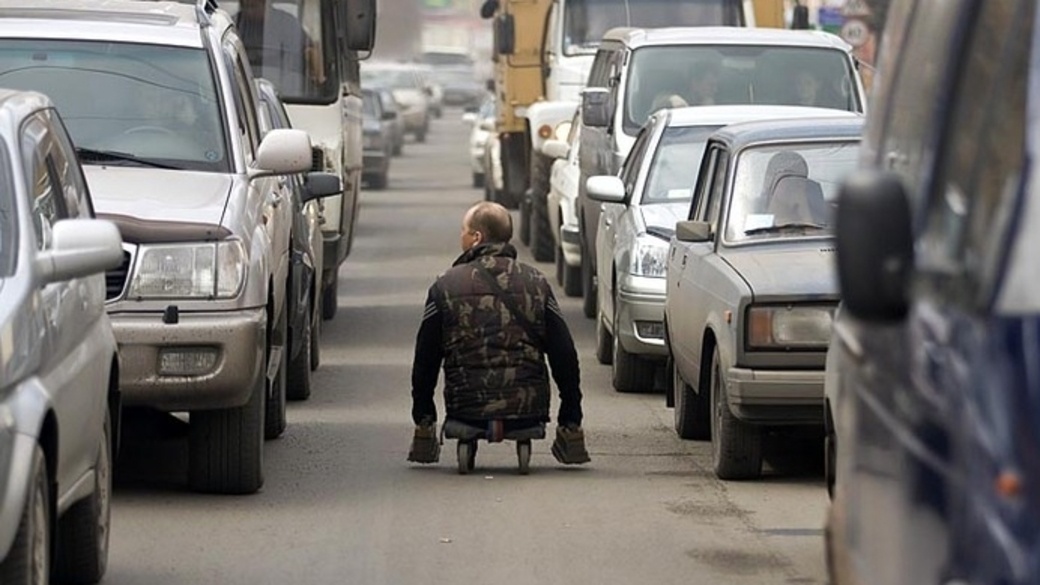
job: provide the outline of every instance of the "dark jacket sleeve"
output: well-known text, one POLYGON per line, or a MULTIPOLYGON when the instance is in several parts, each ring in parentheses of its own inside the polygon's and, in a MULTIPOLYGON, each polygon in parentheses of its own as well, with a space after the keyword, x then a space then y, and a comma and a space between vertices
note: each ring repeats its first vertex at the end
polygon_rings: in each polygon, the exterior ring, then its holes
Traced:
POLYGON ((558 424, 569 424, 580 425, 583 418, 581 403, 582 397, 580 389, 580 370, 578 358, 573 340, 555 297, 550 290, 548 297, 546 311, 546 345, 545 350, 551 370, 552 376, 559 390, 560 404, 557 419, 558 424))
POLYGON ((420 327, 417 334, 411 379, 412 383, 412 416, 414 424, 419 424, 424 419, 437 420, 437 413, 434 396, 443 357, 442 317, 435 299, 435 286, 429 290, 420 327))

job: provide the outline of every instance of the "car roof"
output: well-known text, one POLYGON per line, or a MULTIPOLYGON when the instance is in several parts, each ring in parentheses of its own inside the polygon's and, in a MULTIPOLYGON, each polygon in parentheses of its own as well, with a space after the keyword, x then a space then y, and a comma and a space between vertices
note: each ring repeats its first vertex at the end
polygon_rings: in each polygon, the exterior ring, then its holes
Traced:
POLYGON ((864 117, 857 114, 842 116, 840 111, 834 110, 839 115, 828 115, 823 117, 791 118, 740 122, 727 125, 713 133, 712 140, 718 140, 727 143, 733 151, 755 144, 782 141, 828 139, 859 139, 862 135, 864 117))
POLYGON ((651 28, 618 27, 608 30, 603 37, 604 42, 613 41, 622 43, 633 48, 649 45, 673 45, 696 44, 723 45, 763 45, 813 47, 851 51, 851 46, 838 36, 824 31, 716 26, 718 27, 673 27, 651 28))
POLYGON ((824 117, 859 118, 859 114, 842 110, 827 108, 781 105, 714 105, 710 106, 690 106, 664 110, 656 116, 662 117, 662 122, 670 127, 683 127, 707 125, 725 125, 747 121, 791 118, 824 117))
POLYGON ((203 46, 199 29, 210 26, 217 27, 221 30, 231 26, 231 19, 223 10, 214 9, 212 0, 205 5, 168 1, 124 0, 4 0, 0 6, 0 33, 6 38, 69 39, 118 41, 181 46, 199 48, 203 46))

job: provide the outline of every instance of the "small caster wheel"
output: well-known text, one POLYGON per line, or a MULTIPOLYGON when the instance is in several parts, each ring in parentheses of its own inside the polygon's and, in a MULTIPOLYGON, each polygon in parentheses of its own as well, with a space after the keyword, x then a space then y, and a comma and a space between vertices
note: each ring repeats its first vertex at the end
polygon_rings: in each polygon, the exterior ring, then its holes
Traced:
POLYGON ((465 475, 474 469, 475 465, 476 447, 476 442, 458 441, 457 448, 458 469, 459 475, 465 475))
POLYGON ((530 441, 521 441, 516 444, 518 459, 518 467, 520 475, 528 475, 530 471, 531 443, 530 441))

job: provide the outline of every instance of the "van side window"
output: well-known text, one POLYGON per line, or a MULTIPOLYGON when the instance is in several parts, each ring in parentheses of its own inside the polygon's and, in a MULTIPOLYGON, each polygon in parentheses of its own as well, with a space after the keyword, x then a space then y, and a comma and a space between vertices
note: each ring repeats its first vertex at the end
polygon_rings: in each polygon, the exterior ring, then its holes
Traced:
POLYGON ((953 105, 945 125, 949 133, 937 164, 936 180, 929 200, 924 234, 921 239, 920 256, 922 269, 952 277, 952 282, 938 283, 963 301, 972 302, 991 283, 992 275, 1006 246, 1007 225, 1022 178, 1026 136, 1027 77, 1015 73, 1028 70, 1035 6, 1032 0, 988 0, 979 5, 979 13, 972 22, 960 75, 955 85, 953 105))
POLYGON ((946 0, 918 0, 910 31, 903 47, 904 54, 926 55, 930 58, 900 60, 886 112, 885 141, 880 147, 879 155, 885 158, 882 164, 903 177, 910 193, 923 193, 921 181, 928 181, 925 170, 932 161, 933 145, 942 126, 936 121, 941 119, 946 89, 950 86, 946 76, 953 72, 953 68, 945 65, 949 60, 946 56, 957 52, 956 45, 960 38, 955 34, 959 11, 963 10, 966 3, 946 0))

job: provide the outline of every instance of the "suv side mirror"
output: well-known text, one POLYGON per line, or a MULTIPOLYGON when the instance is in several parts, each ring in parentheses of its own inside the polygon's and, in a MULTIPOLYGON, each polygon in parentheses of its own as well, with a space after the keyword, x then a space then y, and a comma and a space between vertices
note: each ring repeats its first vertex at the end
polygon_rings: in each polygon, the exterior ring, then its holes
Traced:
POLYGON ((586 181, 586 194, 590 200, 608 203, 623 203, 626 195, 625 187, 621 179, 616 176, 610 175, 599 175, 590 177, 586 181))
POLYGON ((274 175, 293 174, 312 170, 312 153, 310 137, 307 132, 299 129, 272 129, 264 136, 258 148, 255 164, 255 169, 250 173, 253 177, 274 175))
POLYGON ((306 203, 313 200, 342 193, 340 178, 335 174, 324 172, 311 172, 306 174, 304 181, 302 197, 302 203, 306 203))
POLYGON ((541 149, 542 153, 546 156, 555 159, 566 159, 569 153, 569 144, 561 140, 550 139, 543 142, 541 149))
POLYGON ((603 88, 588 88, 582 91, 582 101, 581 105, 582 113, 582 122, 586 127, 603 128, 608 127, 610 120, 610 90, 603 88))
POLYGON ((43 251, 35 258, 34 262, 37 282, 41 285, 94 274, 118 267, 123 262, 122 238, 116 225, 112 221, 96 219, 65 219, 55 223, 53 227, 51 249, 43 251))
POLYGON ((676 239, 683 242, 698 243, 708 242, 712 241, 711 223, 704 221, 687 220, 676 222, 675 234, 676 239))
POLYGON ((845 308, 858 319, 875 322, 895 322, 904 318, 910 307, 907 292, 913 261, 913 243, 909 201, 901 180, 895 174, 863 171, 851 174, 840 187, 835 225, 839 282, 845 308))
POLYGON ((496 55, 512 55, 515 51, 515 24, 513 14, 502 14, 495 22, 494 32, 495 44, 495 51, 496 55))
POLYGON ((350 0, 344 3, 344 9, 347 49, 354 51, 370 51, 374 48, 376 33, 376 0, 350 0))

